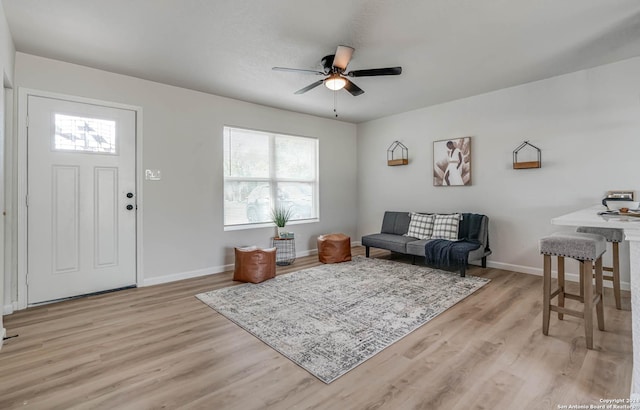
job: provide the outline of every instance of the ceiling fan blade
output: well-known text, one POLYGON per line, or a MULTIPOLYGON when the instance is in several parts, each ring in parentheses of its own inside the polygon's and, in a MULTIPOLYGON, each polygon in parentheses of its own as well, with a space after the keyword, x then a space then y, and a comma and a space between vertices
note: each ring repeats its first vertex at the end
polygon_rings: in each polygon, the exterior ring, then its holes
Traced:
POLYGON ((349 63, 351 58, 354 51, 354 48, 347 46, 339 45, 337 48, 333 63, 333 67, 337 68, 344 71, 349 63))
POLYGON ((322 84, 324 80, 319 80, 315 82, 295 92, 295 94, 302 94, 322 84))
POLYGON ((387 68, 367 69, 362 70, 358 70, 352 71, 346 74, 351 77, 379 76, 390 75, 400 75, 402 72, 402 67, 391 67, 387 68))
POLYGON ((346 85, 345 83, 344 89, 348 91, 351 95, 356 96, 360 95, 364 93, 365 92, 348 79, 344 79, 346 80, 346 85))
POLYGON ((304 73, 308 74, 325 75, 325 73, 320 71, 314 70, 299 69, 282 67, 273 67, 272 70, 276 71, 293 72, 304 73))

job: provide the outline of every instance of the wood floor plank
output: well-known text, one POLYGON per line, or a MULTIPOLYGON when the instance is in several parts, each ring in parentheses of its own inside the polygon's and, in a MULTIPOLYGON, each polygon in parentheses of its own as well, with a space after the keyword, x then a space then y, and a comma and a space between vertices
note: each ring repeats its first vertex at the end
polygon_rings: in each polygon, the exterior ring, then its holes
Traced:
MULTIPOLYGON (((583 324, 579 319, 567 317, 561 322, 552 313, 549 336, 542 336, 542 279, 538 276, 474 266, 467 273, 492 279, 489 284, 329 385, 325 384, 195 298, 198 293, 238 284, 229 272, 149 287, 130 289, 26 309, 3 318, 9 335, 20 335, 6 341, 0 355, 0 409, 32 408, 37 409, 292 409, 555 409, 562 404, 599 404, 600 399, 628 398, 631 379, 632 348, 629 292, 622 292, 622 310, 616 310, 611 289, 605 289, 605 332, 594 330, 594 350, 586 350, 583 324)), ((299 258, 292 266, 278 267, 278 275, 317 265, 317 256, 299 258)), ((372 249, 372 257, 390 258, 402 263, 411 263, 411 259, 372 249)), ((364 247, 355 247, 353 254, 364 255, 364 247)))

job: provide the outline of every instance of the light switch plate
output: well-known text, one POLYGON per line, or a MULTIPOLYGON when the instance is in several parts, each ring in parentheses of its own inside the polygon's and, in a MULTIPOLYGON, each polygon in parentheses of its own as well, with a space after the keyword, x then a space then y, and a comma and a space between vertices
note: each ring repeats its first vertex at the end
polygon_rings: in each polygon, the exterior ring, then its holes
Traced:
POLYGON ((155 181, 161 180, 161 171, 157 169, 146 169, 145 172, 145 178, 146 180, 155 181))

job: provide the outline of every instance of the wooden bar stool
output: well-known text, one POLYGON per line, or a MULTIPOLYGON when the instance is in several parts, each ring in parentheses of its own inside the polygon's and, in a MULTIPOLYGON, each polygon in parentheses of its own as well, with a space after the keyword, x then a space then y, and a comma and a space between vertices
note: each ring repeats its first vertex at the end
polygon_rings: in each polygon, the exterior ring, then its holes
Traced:
POLYGON ((624 232, 622 229, 610 228, 584 227, 579 227, 576 232, 585 233, 598 234, 604 236, 607 242, 612 243, 612 267, 603 266, 603 271, 612 272, 611 276, 607 275, 603 275, 603 280, 607 280, 612 281, 616 308, 621 311, 620 279, 619 243, 624 241, 624 232))
POLYGON ((548 336, 550 318, 550 314, 552 310, 558 313, 558 319, 563 320, 564 313, 584 319, 586 343, 588 349, 593 349, 593 314, 592 310, 595 305, 599 330, 604 330, 604 311, 602 295, 603 290, 602 271, 602 256, 606 248, 606 238, 596 234, 567 232, 569 233, 555 233, 539 240, 540 253, 544 255, 543 284, 543 334, 548 336), (565 256, 580 261, 581 290, 579 295, 572 294, 565 292, 564 263, 565 256), (551 256, 557 256, 558 264, 558 287, 552 293, 551 286, 551 256), (576 300, 583 303, 583 311, 569 309, 564 307, 565 298, 576 300), (552 305, 550 301, 558 295, 558 305, 552 305), (594 266, 595 261, 595 293, 592 278, 594 266))

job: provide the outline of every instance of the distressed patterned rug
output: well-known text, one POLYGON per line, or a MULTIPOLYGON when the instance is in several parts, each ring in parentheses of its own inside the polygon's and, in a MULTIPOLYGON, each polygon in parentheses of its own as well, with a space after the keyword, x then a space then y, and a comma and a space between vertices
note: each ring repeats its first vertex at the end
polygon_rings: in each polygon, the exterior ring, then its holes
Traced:
POLYGON ((325 383, 331 382, 421 326, 488 283, 488 279, 469 276, 462 278, 456 273, 380 259, 373 259, 357 256, 350 262, 319 266, 283 275, 259 284, 246 284, 224 288, 200 294, 196 297, 306 370, 325 383))

